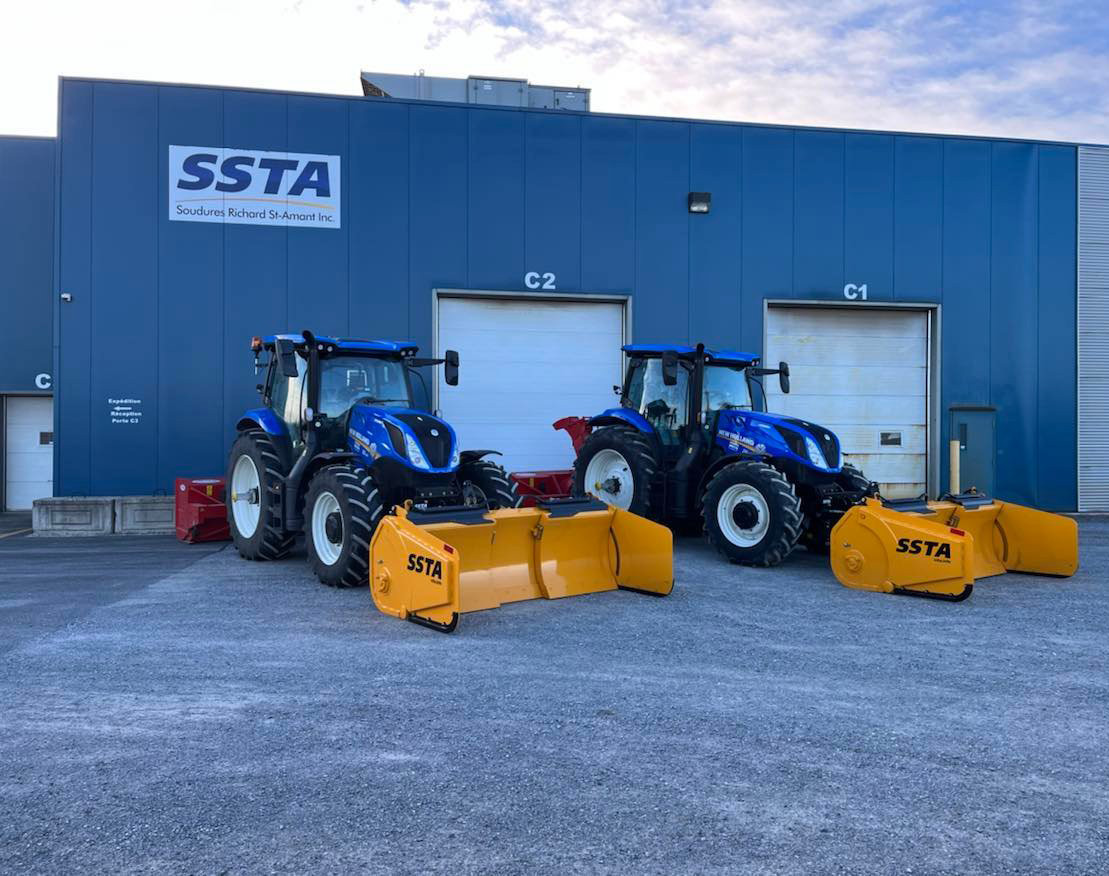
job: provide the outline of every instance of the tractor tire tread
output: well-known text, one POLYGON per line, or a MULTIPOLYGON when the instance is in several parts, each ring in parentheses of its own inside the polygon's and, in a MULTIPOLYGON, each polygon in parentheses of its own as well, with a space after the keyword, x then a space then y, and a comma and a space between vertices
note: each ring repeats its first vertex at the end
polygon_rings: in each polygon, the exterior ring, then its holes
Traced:
POLYGON ((292 548, 296 536, 283 530, 281 508, 282 496, 279 485, 283 482, 285 475, 280 466, 280 459, 270 438, 263 430, 255 428, 242 431, 233 446, 229 465, 227 483, 231 484, 231 472, 238 457, 243 454, 235 452, 241 442, 249 442, 257 456, 256 465, 261 470, 265 483, 261 484, 261 495, 265 500, 259 523, 260 538, 255 542, 254 536, 248 539, 236 536, 233 515, 228 498, 228 516, 234 544, 241 557, 250 560, 276 560, 284 558, 292 548))
POLYGON ((711 478, 705 488, 704 498, 723 491, 723 484, 740 471, 744 471, 765 482, 771 494, 776 500, 776 509, 780 517, 781 525, 772 543, 765 545, 760 552, 749 558, 740 558, 729 552, 725 538, 716 538, 709 524, 710 514, 708 503, 703 501, 703 517, 706 537, 725 558, 738 564, 766 567, 778 565, 790 554, 801 538, 804 520, 799 499, 793 486, 781 472, 766 463, 754 460, 733 463, 724 467, 711 478))

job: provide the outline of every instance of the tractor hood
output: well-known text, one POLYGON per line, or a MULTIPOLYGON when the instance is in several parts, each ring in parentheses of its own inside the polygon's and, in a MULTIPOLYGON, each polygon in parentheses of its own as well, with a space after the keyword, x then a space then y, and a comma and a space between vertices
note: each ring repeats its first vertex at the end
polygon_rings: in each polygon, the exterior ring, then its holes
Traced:
POLYGON ((374 406, 369 404, 357 404, 351 409, 348 436, 349 449, 366 460, 368 465, 382 457, 395 460, 412 469, 432 473, 451 472, 458 468, 460 458, 457 437, 451 426, 439 418, 421 410, 374 406))
POLYGON ((728 452, 750 452, 777 457, 793 458, 810 467, 823 471, 838 472, 842 464, 839 440, 832 431, 819 425, 784 415, 742 410, 724 410, 719 413, 714 443, 728 452))

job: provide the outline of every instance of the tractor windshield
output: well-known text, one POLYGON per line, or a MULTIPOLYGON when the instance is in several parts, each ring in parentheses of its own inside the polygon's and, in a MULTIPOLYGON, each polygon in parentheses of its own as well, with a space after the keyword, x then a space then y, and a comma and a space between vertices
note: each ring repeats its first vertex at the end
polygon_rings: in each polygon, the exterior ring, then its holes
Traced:
POLYGON ((745 368, 737 366, 709 365, 704 371, 703 401, 702 409, 710 415, 721 410, 733 409, 752 410, 752 402, 750 390, 745 368))
POLYGON ((681 360, 677 374, 677 385, 665 386, 660 358, 641 358, 632 360, 625 403, 638 411, 653 425, 663 444, 676 444, 680 439, 680 429, 686 425, 688 419, 689 363, 681 360))
POLYGON ((320 387, 320 409, 324 415, 334 418, 344 415, 359 399, 376 406, 411 408, 411 396, 407 373, 403 363, 398 360, 365 356, 331 356, 321 360, 320 387))

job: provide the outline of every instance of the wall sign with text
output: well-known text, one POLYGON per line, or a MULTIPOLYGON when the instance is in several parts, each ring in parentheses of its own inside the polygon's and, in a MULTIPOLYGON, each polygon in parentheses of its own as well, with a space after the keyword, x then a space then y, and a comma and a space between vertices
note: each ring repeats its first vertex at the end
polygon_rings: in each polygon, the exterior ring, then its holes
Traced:
POLYGON ((236 148, 169 145, 169 220, 183 221, 268 225, 338 230, 341 226, 341 157, 334 155, 261 151, 236 148))

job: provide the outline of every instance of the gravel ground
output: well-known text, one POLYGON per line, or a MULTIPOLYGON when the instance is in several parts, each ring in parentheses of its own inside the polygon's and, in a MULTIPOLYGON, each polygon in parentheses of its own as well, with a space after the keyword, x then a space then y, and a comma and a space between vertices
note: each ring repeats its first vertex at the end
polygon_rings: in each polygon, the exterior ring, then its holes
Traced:
POLYGON ((849 591, 838 586, 820 559, 802 555, 771 571, 729 567, 696 539, 678 541, 675 594, 665 600, 612 592, 555 603, 533 602, 464 617, 456 635, 446 636, 377 614, 366 591, 331 591, 314 583, 301 557, 274 564, 248 564, 229 550, 180 546, 167 539, 7 539, 0 549, 0 872, 612 872, 1105 873, 1109 868, 1109 521, 1082 523, 1082 572, 1066 581, 1012 575, 981 583, 970 600, 957 605, 849 591))

